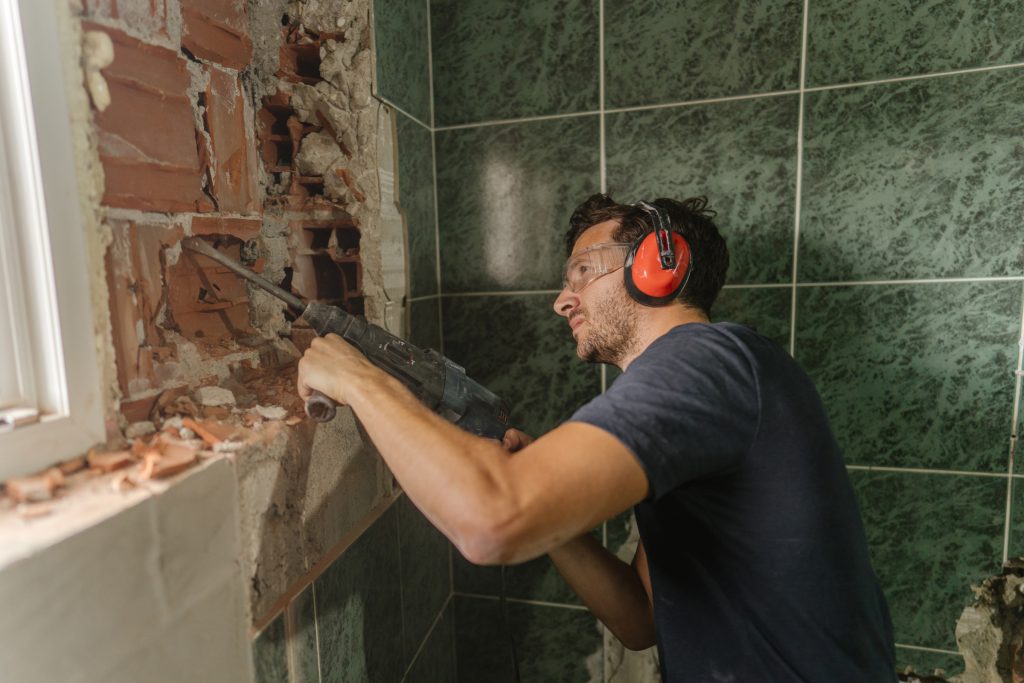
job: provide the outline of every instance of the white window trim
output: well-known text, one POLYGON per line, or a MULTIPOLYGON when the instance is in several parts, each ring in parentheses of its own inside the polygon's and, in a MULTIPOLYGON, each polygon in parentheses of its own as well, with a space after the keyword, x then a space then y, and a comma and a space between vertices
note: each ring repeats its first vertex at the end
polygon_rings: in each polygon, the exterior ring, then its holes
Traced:
POLYGON ((43 228, 18 231, 24 291, 32 346, 39 420, 0 435, 0 480, 36 471, 61 460, 82 454, 90 445, 104 439, 102 393, 99 384, 86 245, 80 211, 71 120, 65 89, 59 26, 55 0, 0 0, 1 25, 6 52, 0 62, 0 106, 5 107, 5 121, 13 119, 21 134, 18 138, 3 130, 8 154, 19 147, 21 172, 9 190, 18 221, 31 221, 43 228))

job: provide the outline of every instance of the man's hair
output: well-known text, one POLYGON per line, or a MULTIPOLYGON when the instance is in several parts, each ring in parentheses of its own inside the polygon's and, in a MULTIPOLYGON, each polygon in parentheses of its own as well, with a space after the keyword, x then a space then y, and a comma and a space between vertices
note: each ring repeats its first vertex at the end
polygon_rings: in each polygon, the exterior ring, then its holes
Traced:
MULTIPOLYGON (((710 315, 711 308, 725 282, 729 263, 728 249, 713 220, 715 212, 707 207, 707 197, 697 197, 678 201, 666 198, 655 199, 652 203, 667 213, 671 221, 672 230, 682 235, 689 244, 692 256, 692 271, 686 286, 678 298, 681 303, 710 315)), ((632 243, 650 228, 648 214, 637 206, 620 204, 606 194, 594 194, 576 208, 571 217, 566 239, 569 255, 580 236, 593 225, 614 219, 621 222, 612 235, 616 242, 632 243)))

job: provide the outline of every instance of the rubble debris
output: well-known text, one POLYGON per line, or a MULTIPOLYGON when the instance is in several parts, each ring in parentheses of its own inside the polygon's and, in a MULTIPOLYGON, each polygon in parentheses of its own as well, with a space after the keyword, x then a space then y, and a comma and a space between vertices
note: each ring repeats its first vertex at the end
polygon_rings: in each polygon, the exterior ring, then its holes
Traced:
POLYGON ((980 586, 974 587, 975 601, 964 609, 956 625, 955 634, 959 650, 964 657, 965 671, 957 680, 961 683, 1019 683, 1024 680, 1024 557, 1007 561, 1000 575, 986 578, 980 586))
POLYGON ((80 456, 58 464, 57 467, 66 476, 73 474, 86 468, 87 464, 87 460, 86 456, 80 456))
POLYGON ((196 449, 184 442, 171 442, 163 444, 162 448, 154 448, 146 452, 143 457, 143 464, 138 477, 143 480, 165 478, 181 472, 189 468, 197 459, 196 449))
POLYGON ((145 436, 154 433, 156 430, 156 425, 151 421, 147 420, 131 423, 125 430, 125 436, 130 439, 145 436))
POLYGON ((60 469, 53 467, 39 474, 22 477, 14 477, 7 480, 4 484, 7 495, 17 503, 21 503, 43 501, 52 499, 57 489, 64 484, 64 476, 60 469))
POLYGON ((281 420, 287 417, 288 413, 286 409, 280 406, 271 406, 257 405, 252 409, 266 420, 281 420))
POLYGON ((233 414, 231 409, 224 406, 203 406, 200 411, 203 418, 208 419, 224 420, 229 418, 233 414))
POLYGON ((195 399, 203 406, 217 406, 236 405, 236 400, 234 394, 228 389, 212 386, 198 388, 194 393, 195 399))
POLYGON ((96 470, 103 473, 108 473, 128 466, 134 463, 133 451, 129 450, 122 450, 110 452, 102 452, 92 448, 87 455, 87 459, 90 469, 96 470))
POLYGON ((184 418, 182 422, 184 426, 193 431, 210 447, 214 447, 221 442, 230 440, 236 437, 241 428, 237 426, 209 421, 198 422, 190 418, 184 418))
POLYGON ((199 411, 196 405, 188 394, 190 389, 185 385, 169 389, 161 393, 155 403, 150 417, 155 423, 161 417, 165 416, 184 415, 194 417, 198 415, 199 411))
POLYGON ((111 487, 116 492, 121 492, 129 490, 136 487, 138 485, 132 477, 132 473, 127 470, 121 470, 111 481, 111 487))
POLYGON ((303 417, 299 415, 294 415, 289 417, 285 420, 285 424, 289 426, 294 426, 304 421, 303 417))

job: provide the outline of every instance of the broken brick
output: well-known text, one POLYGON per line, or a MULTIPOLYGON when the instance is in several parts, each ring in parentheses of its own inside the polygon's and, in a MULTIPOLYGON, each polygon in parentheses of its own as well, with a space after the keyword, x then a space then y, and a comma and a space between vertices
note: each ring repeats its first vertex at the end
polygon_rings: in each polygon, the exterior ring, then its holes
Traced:
POLYGON ((90 468, 104 473, 108 473, 128 466, 136 462, 130 450, 123 450, 111 452, 101 452, 94 450, 90 450, 87 457, 88 464, 90 468))
POLYGON ((13 477, 4 482, 5 491, 10 498, 18 503, 44 501, 52 498, 57 488, 64 484, 64 476, 58 468, 51 468, 42 473, 24 477, 13 477))
POLYGON ((80 456, 61 463, 57 465, 58 468, 65 476, 73 474, 85 468, 87 464, 86 456, 80 456))
POLYGON ((229 235, 245 241, 257 238, 260 234, 262 223, 262 219, 240 218, 227 218, 218 216, 205 215, 193 217, 192 226, 192 235, 229 235))
POLYGON ((212 67, 209 72, 210 78, 206 93, 205 121, 212 142, 213 154, 212 193, 220 211, 236 213, 251 213, 259 210, 255 178, 255 160, 249 153, 250 146, 245 117, 245 100, 237 76, 212 67))
POLYGON ((156 384, 154 369, 154 348, 163 345, 163 336, 158 317, 164 305, 164 250, 176 243, 185 235, 183 229, 179 224, 138 223, 130 221, 110 221, 113 240, 107 251, 106 260, 116 364, 119 383, 124 394, 130 396, 149 389, 156 384))
MULTIPOLYGON (((188 338, 214 342, 221 339, 245 337, 256 333, 250 328, 249 301, 245 281, 231 271, 207 257, 188 250, 183 250, 177 263, 167 270, 169 306, 175 324, 182 335, 188 338)), ((226 238, 218 241, 218 248, 236 261, 240 259, 241 242, 235 238, 226 238)))
POLYGON ((244 0, 182 0, 181 7, 183 24, 182 46, 198 58, 214 62, 240 71, 249 63, 252 53, 252 43, 247 30, 248 25, 244 0))
POLYGON ((139 474, 140 479, 156 479, 168 477, 188 469, 197 459, 197 452, 193 447, 183 442, 165 443, 161 449, 152 449, 143 454, 143 464, 139 474))
POLYGON ((239 430, 237 426, 209 421, 199 422, 190 418, 183 418, 183 425, 194 432, 208 445, 212 447, 219 443, 229 440, 236 436, 239 430))
POLYGON ((120 31, 88 22, 84 30, 104 31, 111 37, 114 47, 114 62, 102 72, 111 93, 111 106, 96 114, 100 159, 104 167, 105 191, 102 201, 105 205, 151 211, 193 211, 209 209, 210 203, 202 189, 202 169, 200 165, 192 104, 187 95, 191 82, 184 58, 174 51, 144 43, 120 31))

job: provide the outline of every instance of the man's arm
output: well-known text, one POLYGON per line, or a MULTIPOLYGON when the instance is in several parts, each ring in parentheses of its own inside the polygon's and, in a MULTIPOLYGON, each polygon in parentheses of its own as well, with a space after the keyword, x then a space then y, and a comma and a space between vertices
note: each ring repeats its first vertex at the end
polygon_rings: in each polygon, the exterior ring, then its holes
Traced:
POLYGON ((631 453, 615 437, 591 425, 570 423, 555 429, 510 458, 500 444, 467 433, 423 407, 402 384, 368 362, 362 354, 335 335, 315 339, 299 364, 298 389, 304 399, 315 389, 353 408, 385 461, 413 503, 440 529, 472 563, 483 564, 509 564, 529 560, 561 545, 642 500, 649 489, 645 473, 631 453))
POLYGON ((643 650, 655 644, 655 630, 650 583, 645 554, 642 543, 638 545, 632 565, 625 563, 605 548, 589 534, 584 534, 558 548, 552 549, 549 554, 561 575, 595 616, 630 650, 643 650))

